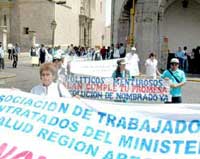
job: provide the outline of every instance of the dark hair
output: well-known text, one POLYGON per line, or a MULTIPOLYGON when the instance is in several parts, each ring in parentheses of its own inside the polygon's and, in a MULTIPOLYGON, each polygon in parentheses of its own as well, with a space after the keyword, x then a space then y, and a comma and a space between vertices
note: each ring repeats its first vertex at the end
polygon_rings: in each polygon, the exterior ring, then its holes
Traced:
POLYGON ((149 58, 154 57, 156 57, 155 52, 154 54, 153 52, 149 54, 149 58))

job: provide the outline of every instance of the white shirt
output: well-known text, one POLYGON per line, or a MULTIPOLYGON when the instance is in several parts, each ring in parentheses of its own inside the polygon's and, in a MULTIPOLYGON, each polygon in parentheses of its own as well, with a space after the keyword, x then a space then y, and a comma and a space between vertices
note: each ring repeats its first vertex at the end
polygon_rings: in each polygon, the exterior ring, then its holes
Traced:
POLYGON ((10 42, 8 45, 8 49, 12 49, 13 47, 13 46, 10 42))
POLYGON ((119 49, 116 48, 114 51, 113 57, 116 58, 120 58, 120 54, 119 49))
POLYGON ((126 65, 126 69, 130 71, 130 76, 138 76, 139 74, 139 68, 138 64, 140 60, 137 54, 135 52, 132 56, 132 53, 128 53, 126 56, 126 60, 127 64, 126 65))
POLYGON ((4 58, 4 51, 2 47, 0 47, 0 58, 4 58))
POLYGON ((119 53, 120 55, 124 54, 125 50, 125 49, 122 45, 119 49, 119 53))
POLYGON ((36 86, 31 89, 31 93, 34 94, 42 96, 56 97, 60 97, 61 94, 61 97, 71 97, 71 95, 68 91, 62 84, 53 83, 47 87, 42 85, 43 84, 40 84, 36 86))
POLYGON ((147 59, 145 63, 146 71, 146 76, 150 77, 154 77, 152 78, 156 79, 157 66, 158 62, 156 59, 153 59, 153 62, 151 59, 147 59))
POLYGON ((59 68, 57 73, 58 77, 58 81, 63 82, 67 82, 65 80, 67 76, 67 66, 63 64, 62 63, 61 68, 59 68))

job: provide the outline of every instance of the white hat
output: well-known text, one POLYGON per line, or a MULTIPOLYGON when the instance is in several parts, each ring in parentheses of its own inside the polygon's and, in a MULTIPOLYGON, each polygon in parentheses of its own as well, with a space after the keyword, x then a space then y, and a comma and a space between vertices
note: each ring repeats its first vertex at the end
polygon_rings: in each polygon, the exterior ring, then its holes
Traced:
POLYGON ((119 65, 123 65, 127 64, 127 61, 125 59, 121 59, 117 61, 118 66, 119 65))
POLYGON ((171 63, 177 63, 178 65, 179 61, 177 58, 172 58, 170 62, 171 63))
POLYGON ((134 47, 132 47, 131 50, 136 51, 136 48, 134 47))

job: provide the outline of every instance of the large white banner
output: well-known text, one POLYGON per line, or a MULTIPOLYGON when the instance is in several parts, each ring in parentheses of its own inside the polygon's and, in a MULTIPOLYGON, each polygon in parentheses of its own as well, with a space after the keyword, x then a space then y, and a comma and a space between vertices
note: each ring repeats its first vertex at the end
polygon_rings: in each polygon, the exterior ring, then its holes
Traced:
MULTIPOLYGON (((73 60, 71 63, 71 71, 72 73, 86 75, 91 76, 108 77, 112 77, 113 72, 116 70, 117 64, 117 60, 120 60, 118 59, 114 59, 112 60, 93 61, 79 61, 73 60)), ((135 76, 137 76, 139 75, 139 71, 136 67, 134 68, 133 66, 132 70, 134 70, 135 76)))
POLYGON ((0 89, 0 158, 3 159, 199 159, 200 153, 200 105, 170 105, 130 104, 106 103, 102 102, 82 100, 74 98, 50 98, 33 95, 18 91, 0 89))
POLYGON ((135 78, 125 79, 117 79, 101 77, 87 76, 83 76, 73 75, 71 76, 67 76, 66 79, 66 84, 69 91, 72 95, 79 95, 79 96, 91 99, 100 100, 118 101, 125 102, 163 102, 163 103, 171 100, 170 89, 169 83, 162 79, 139 79, 135 78))

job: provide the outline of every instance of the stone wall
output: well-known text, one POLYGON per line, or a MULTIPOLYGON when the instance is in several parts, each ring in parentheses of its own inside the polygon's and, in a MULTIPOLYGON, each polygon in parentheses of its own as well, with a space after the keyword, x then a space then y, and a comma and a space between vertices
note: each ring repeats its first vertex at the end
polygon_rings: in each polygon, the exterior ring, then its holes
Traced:
MULTIPOLYGON (((25 28, 28 28, 29 31, 35 31, 36 33, 36 43, 50 45, 51 43, 52 36, 51 35, 51 23, 54 18, 54 14, 55 6, 54 4, 47 1, 41 0, 28 0, 30 1, 22 0, 17 0, 16 5, 15 3, 17 10, 13 13, 18 12, 19 16, 19 19, 13 19, 14 23, 18 22, 19 28, 18 35, 20 39, 20 46, 23 48, 30 48, 31 44, 31 36, 30 34, 26 34, 26 32, 25 28), (16 21, 20 20, 19 21, 19 22, 16 21)), ((11 17, 14 18, 14 16, 11 17)))
POLYGON ((199 38, 200 36, 200 3, 196 3, 198 2, 194 0, 193 1, 189 1, 188 8, 183 8, 182 5, 181 0, 176 0, 173 4, 166 8, 164 14, 163 18, 163 22, 161 26, 161 36, 165 36, 168 37, 169 41, 169 48, 171 52, 176 52, 178 47, 179 46, 184 47, 182 46, 187 46, 189 51, 193 48, 200 44, 199 38))
POLYGON ((102 46, 103 44, 102 37, 106 33, 104 32, 105 24, 105 4, 106 4, 105 0, 96 0, 96 4, 95 8, 96 8, 94 12, 92 14, 94 18, 93 22, 92 23, 92 47, 97 46, 97 45, 102 46))
POLYGON ((64 45, 64 46, 72 44, 77 45, 79 45, 79 22, 80 6, 80 2, 78 1, 71 0, 67 0, 67 6, 71 7, 70 8, 66 8, 66 7, 60 5, 56 5, 56 10, 55 15, 57 24, 55 36, 55 45, 64 45))
MULTIPOLYGON (((66 46, 71 44, 78 45, 80 44, 80 22, 79 18, 81 10, 81 0, 66 0, 66 5, 58 5, 53 2, 46 0, 16 0, 11 3, 7 2, 0 8, 0 23, 2 22, 2 18, 5 13, 5 11, 8 16, 7 21, 8 39, 8 43, 18 43, 22 49, 22 50, 27 51, 30 47, 32 43, 32 39, 30 31, 35 31, 36 35, 36 43, 48 45, 50 46, 52 43, 52 33, 51 22, 56 19, 57 26, 55 32, 55 45, 62 45, 66 46)), ((104 35, 105 21, 105 0, 82 0, 85 2, 86 14, 89 20, 93 18, 92 25, 92 30, 90 34, 90 44, 93 46, 102 44, 102 35, 104 35)))

